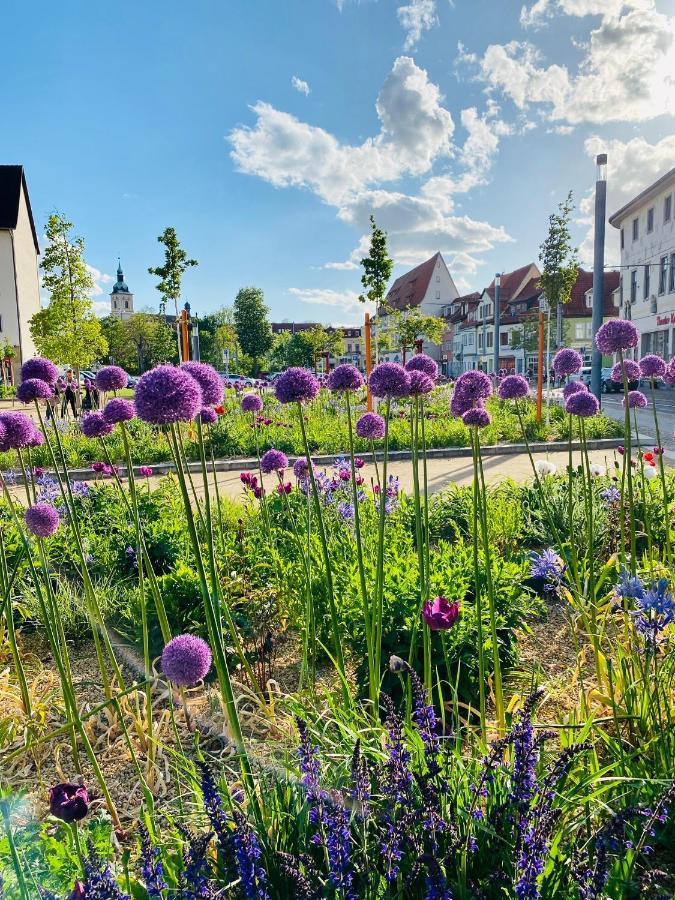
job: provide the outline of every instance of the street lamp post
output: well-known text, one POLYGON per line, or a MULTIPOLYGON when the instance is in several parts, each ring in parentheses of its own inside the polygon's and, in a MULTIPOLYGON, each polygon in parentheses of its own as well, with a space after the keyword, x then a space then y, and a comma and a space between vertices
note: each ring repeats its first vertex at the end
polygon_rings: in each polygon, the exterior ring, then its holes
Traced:
POLYGON ((499 339, 500 311, 500 291, 501 277, 498 272, 495 276, 494 321, 494 337, 493 360, 493 375, 497 376, 499 365, 499 356, 500 352, 499 339))
POLYGON ((597 399, 601 403, 601 376, 602 356, 595 342, 595 337, 603 321, 604 289, 604 255, 607 181, 606 181, 607 154, 601 154, 596 157, 595 215, 594 236, 594 265, 592 307, 592 334, 593 338, 592 353, 591 388, 597 399))

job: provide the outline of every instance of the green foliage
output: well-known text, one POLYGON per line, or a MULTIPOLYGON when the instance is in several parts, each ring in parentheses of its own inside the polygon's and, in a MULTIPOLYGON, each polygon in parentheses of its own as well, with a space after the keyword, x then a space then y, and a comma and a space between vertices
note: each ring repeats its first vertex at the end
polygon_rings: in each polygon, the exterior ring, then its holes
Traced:
POLYGON ((175 331, 163 318, 148 312, 137 312, 124 321, 114 315, 101 320, 103 331, 107 339, 109 348, 104 360, 119 365, 132 374, 139 374, 156 365, 168 362, 177 362, 177 345, 175 331))
POLYGON ((387 247, 387 233, 376 226, 375 217, 371 214, 370 218, 371 232, 371 242, 368 256, 364 257, 361 262, 364 271, 360 280, 365 291, 359 298, 363 303, 367 300, 379 306, 382 302, 393 268, 393 260, 389 257, 387 247))
POLYGON ((261 360, 272 347, 273 343, 272 331, 267 316, 270 309, 265 305, 263 291, 254 287, 246 287, 240 289, 234 301, 234 322, 238 341, 243 351, 253 359, 254 374, 258 372, 261 360))
POLYGON ((167 227, 161 235, 157 237, 158 242, 164 245, 165 260, 162 266, 152 267, 148 269, 149 274, 158 276, 160 280, 156 287, 160 293, 162 300, 160 310, 165 313, 167 303, 172 302, 177 316, 178 312, 178 302, 181 296, 181 287, 183 275, 187 269, 198 265, 197 260, 188 258, 186 251, 180 245, 176 231, 173 227, 167 227))
POLYGON ((415 311, 396 312, 394 318, 395 323, 394 328, 398 336, 399 345, 403 349, 411 349, 419 338, 425 338, 434 344, 439 342, 446 327, 445 321, 433 316, 426 316, 415 310, 415 311))
POLYGON ((573 247, 569 227, 574 207, 571 190, 565 200, 559 204, 558 211, 549 217, 549 230, 546 238, 540 246, 540 261, 542 265, 542 274, 539 281, 539 286, 550 306, 554 308, 559 304, 564 305, 569 302, 572 289, 576 280, 579 268, 576 249, 573 247))

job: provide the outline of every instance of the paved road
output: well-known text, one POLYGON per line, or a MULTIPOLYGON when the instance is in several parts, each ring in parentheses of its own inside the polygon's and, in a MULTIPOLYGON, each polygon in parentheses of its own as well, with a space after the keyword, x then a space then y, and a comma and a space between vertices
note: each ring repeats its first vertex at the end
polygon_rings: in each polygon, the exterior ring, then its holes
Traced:
MULTIPOLYGON (((675 392, 662 390, 656 390, 655 403, 661 442, 665 449, 666 457, 671 463, 675 463, 675 392)), ((650 391, 645 391, 650 403, 646 410, 637 410, 637 423, 640 434, 650 437, 650 443, 656 444, 656 429, 650 391)), ((623 421, 624 413, 622 402, 622 396, 618 394, 604 395, 602 401, 602 410, 606 415, 619 421, 623 421)))

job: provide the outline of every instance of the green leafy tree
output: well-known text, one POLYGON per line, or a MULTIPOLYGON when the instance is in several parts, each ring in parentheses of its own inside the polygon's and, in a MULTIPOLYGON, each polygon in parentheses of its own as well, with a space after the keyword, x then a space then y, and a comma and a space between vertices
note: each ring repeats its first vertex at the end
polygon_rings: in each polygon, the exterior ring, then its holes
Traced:
POLYGON ((107 342, 99 320, 93 312, 91 296, 93 281, 84 259, 84 240, 80 237, 73 237, 71 233, 73 226, 64 216, 55 213, 50 216, 46 227, 47 245, 40 265, 43 271, 42 283, 50 295, 49 304, 30 319, 30 330, 37 349, 40 354, 59 362, 71 365, 78 380, 80 368, 88 366, 107 352, 107 342))
MULTIPOLYGON (((535 353, 538 348, 538 312, 533 312, 524 317, 521 323, 511 333, 511 341, 510 346, 512 350, 524 350, 528 353, 535 353)), ((556 323, 554 318, 546 316, 544 330, 544 349, 548 346, 554 347, 556 338, 556 323)), ((569 337, 569 322, 563 322, 563 340, 567 341, 569 337)))
POLYGON ((213 313, 207 315, 200 319, 199 323, 200 341, 200 353, 202 361, 209 363, 217 368, 222 368, 224 361, 223 355, 225 350, 229 351, 230 359, 237 359, 240 354, 240 349, 234 324, 234 313, 232 307, 222 307, 213 313))
POLYGON ((563 340, 562 317, 562 307, 569 302, 572 290, 577 278, 579 267, 576 248, 573 247, 569 228, 572 213, 574 209, 572 190, 564 201, 559 204, 558 211, 549 217, 549 229, 546 239, 540 246, 539 259, 542 265, 542 274, 538 284, 551 308, 556 311, 556 346, 560 346, 563 340))
POLYGON ((253 364, 253 374, 257 375, 260 369, 261 361, 273 346, 273 337, 271 327, 267 317, 269 310, 265 304, 262 290, 254 287, 246 287, 240 289, 234 301, 234 323, 239 344, 245 354, 251 357, 253 364))
POLYGON ((434 343, 439 342, 447 326, 443 320, 433 316, 425 316, 417 311, 411 311, 406 314, 399 312, 395 313, 395 330, 398 335, 398 340, 400 347, 404 351, 413 347, 418 339, 425 338, 434 343))
POLYGON ((163 266, 149 267, 148 272, 160 278, 159 284, 155 285, 161 296, 160 314, 165 314, 167 303, 173 302, 176 318, 179 314, 179 302, 181 295, 181 287, 183 275, 187 269, 198 265, 197 260, 188 258, 186 251, 181 247, 175 229, 168 226, 161 235, 157 237, 158 242, 164 245, 165 260, 163 266))
POLYGON ((140 373, 158 364, 177 362, 178 360, 174 330, 168 325, 163 317, 147 312, 140 312, 133 315, 124 322, 124 329, 127 341, 135 359, 129 366, 140 373))
POLYGON ((111 315, 101 319, 100 321, 102 332, 106 340, 107 346, 107 350, 97 358, 98 362, 106 364, 114 364, 119 365, 125 368, 128 361, 128 350, 123 321, 120 317, 111 315))
POLYGON ((389 257, 387 247, 387 233, 377 226, 373 214, 370 218, 371 230, 371 242, 368 256, 360 260, 363 271, 361 282, 365 292, 358 299, 363 302, 367 300, 375 303, 378 308, 382 303, 393 268, 393 260, 389 257))
POLYGON ((338 329, 327 329, 318 323, 307 333, 310 341, 313 352, 313 365, 316 370, 318 358, 326 354, 333 356, 342 356, 343 341, 342 332, 338 329))

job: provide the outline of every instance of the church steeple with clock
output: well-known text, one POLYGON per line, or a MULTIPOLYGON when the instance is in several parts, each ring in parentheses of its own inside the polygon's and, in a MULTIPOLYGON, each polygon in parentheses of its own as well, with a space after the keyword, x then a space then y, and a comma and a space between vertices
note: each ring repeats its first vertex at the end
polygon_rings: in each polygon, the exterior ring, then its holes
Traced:
POLYGON ((123 319, 127 319, 134 313, 133 304, 134 295, 130 291, 128 286, 125 282, 121 263, 118 258, 117 280, 114 285, 110 294, 111 302, 111 315, 123 319))

